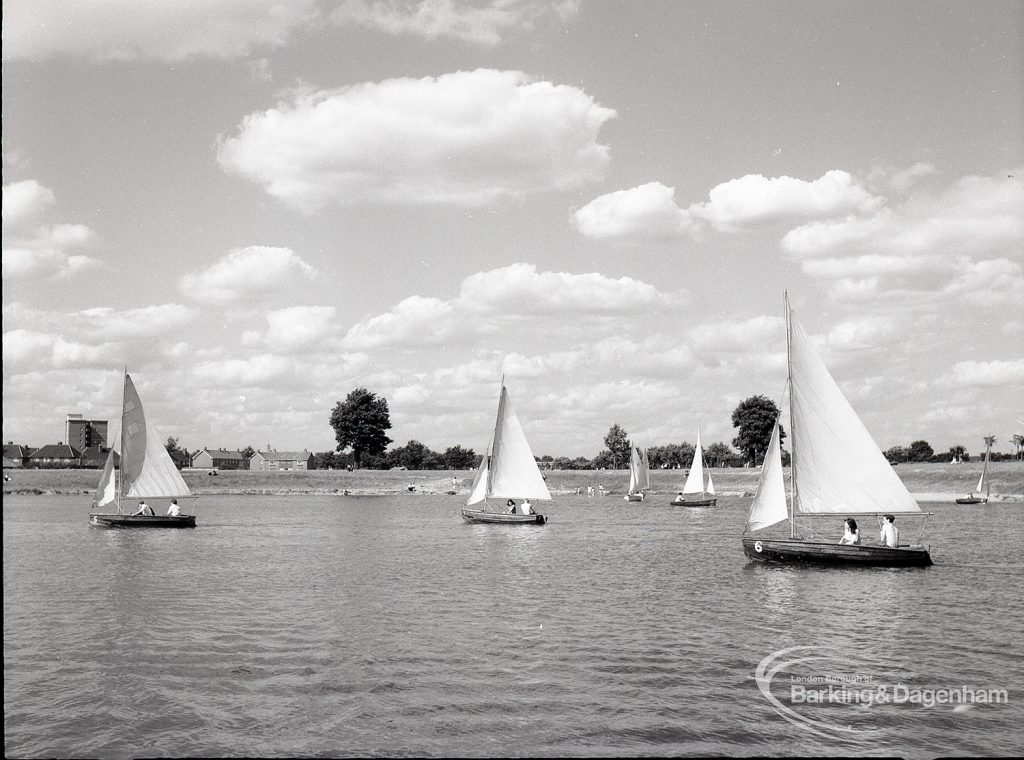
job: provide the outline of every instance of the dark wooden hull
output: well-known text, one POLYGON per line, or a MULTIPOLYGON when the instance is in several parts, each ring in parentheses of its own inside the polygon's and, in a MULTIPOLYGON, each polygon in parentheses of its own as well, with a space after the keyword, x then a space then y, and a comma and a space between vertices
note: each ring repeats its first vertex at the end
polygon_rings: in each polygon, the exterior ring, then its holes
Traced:
POLYGON ((925 567, 933 564, 928 551, 924 546, 918 545, 897 548, 861 545, 847 545, 825 542, 806 541, 797 539, 759 539, 744 537, 742 541, 745 555, 752 560, 769 564, 806 564, 831 566, 894 567, 925 567))
POLYGON ((987 503, 988 499, 983 497, 962 497, 955 499, 955 503, 960 504, 964 504, 968 505, 972 504, 987 503))
POLYGON ((467 522, 474 523, 508 524, 519 525, 544 525, 547 521, 546 516, 538 513, 526 515, 498 513, 462 508, 462 516, 467 522))
POLYGON ((167 516, 155 515, 90 514, 90 524, 98 527, 117 528, 195 528, 197 518, 193 515, 167 516))
POLYGON ((715 507, 717 502, 717 497, 711 497, 709 498, 685 499, 675 499, 670 502, 670 505, 674 506, 693 507, 715 507))

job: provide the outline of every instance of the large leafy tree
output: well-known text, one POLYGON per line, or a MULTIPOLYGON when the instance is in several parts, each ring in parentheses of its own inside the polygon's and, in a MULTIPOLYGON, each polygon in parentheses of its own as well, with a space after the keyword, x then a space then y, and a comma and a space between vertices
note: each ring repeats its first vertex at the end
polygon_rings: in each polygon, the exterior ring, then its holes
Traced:
POLYGON ((628 465, 630 454, 631 443, 627 436, 627 433, 617 424, 613 424, 608 433, 604 439, 605 444, 612 457, 613 465, 617 467, 623 467, 628 465))
MULTIPOLYGON (((738 434, 731 442, 741 453, 746 461, 756 465, 762 461, 769 445, 773 426, 780 412, 774 401, 762 395, 755 395, 741 401, 732 413, 731 420, 734 428, 738 428, 738 434)), ((785 431, 780 423, 780 444, 785 438, 785 431)))
POLYGON ((923 440, 919 440, 911 443, 907 450, 907 460, 913 462, 922 462, 929 461, 934 455, 934 451, 928 442, 923 440))
POLYGON ((445 466, 450 469, 457 470, 473 469, 476 465, 477 461, 477 457, 473 449, 465 449, 459 445, 455 445, 446 449, 443 455, 445 466))
POLYGON ((332 411, 330 418, 330 424, 334 430, 339 452, 351 447, 355 466, 359 468, 364 454, 379 455, 385 451, 387 446, 392 440, 385 433, 391 426, 388 405, 386 399, 377 396, 365 388, 357 388, 349 393, 344 402, 338 402, 332 411))

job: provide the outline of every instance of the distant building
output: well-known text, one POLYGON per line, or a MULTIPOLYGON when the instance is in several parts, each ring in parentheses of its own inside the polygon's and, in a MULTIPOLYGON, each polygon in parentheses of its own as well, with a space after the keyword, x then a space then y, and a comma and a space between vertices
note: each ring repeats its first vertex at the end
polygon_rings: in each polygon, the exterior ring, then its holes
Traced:
POLYGON ((19 445, 9 442, 3 446, 3 467, 23 468, 27 466, 32 449, 27 446, 19 445))
MULTIPOLYGON (((110 450, 110 447, 100 446, 94 446, 81 451, 80 462, 81 467, 87 469, 100 469, 104 467, 110 450)), ((119 466, 119 456, 115 451, 114 458, 114 464, 115 468, 119 466)))
POLYGON ((81 452, 72 446, 62 443, 46 445, 34 451, 29 457, 27 466, 34 468, 76 468, 81 466, 81 452))
POLYGON ((313 455, 310 451, 286 451, 280 452, 273 450, 255 452, 249 459, 249 469, 260 471, 281 470, 315 470, 313 455))
POLYGON ((235 470, 248 469, 248 463, 239 451, 207 448, 202 448, 192 456, 191 467, 201 469, 214 469, 235 470))
POLYGON ((92 447, 99 447, 108 445, 108 422, 104 420, 85 420, 81 414, 73 413, 68 413, 66 417, 66 442, 80 451, 92 447))

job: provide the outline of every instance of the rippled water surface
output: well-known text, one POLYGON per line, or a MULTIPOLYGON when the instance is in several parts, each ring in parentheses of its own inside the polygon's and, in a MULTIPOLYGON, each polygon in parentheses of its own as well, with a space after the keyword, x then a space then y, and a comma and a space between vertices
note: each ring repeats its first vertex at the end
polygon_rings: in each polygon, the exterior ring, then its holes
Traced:
POLYGON ((1019 503, 973 507, 934 504, 926 535, 936 566, 918 570, 779 569, 752 564, 744 558, 739 540, 750 499, 724 498, 716 509, 686 509, 607 498, 565 497, 546 507, 548 526, 473 526, 460 520, 458 497, 411 494, 395 497, 213 496, 200 499, 195 530, 107 530, 87 526, 88 497, 8 497, 3 504, 5 750, 8 756, 340 756, 363 755, 548 756, 820 754, 892 755, 1013 754, 1024 745, 1022 563, 1019 503), (1008 705, 891 705, 822 707, 835 722, 872 726, 872 742, 827 738, 782 718, 757 687, 754 670, 765 657, 800 644, 849 653, 851 663, 896 662, 901 680, 916 686, 951 687, 965 684, 1009 690, 1008 705))

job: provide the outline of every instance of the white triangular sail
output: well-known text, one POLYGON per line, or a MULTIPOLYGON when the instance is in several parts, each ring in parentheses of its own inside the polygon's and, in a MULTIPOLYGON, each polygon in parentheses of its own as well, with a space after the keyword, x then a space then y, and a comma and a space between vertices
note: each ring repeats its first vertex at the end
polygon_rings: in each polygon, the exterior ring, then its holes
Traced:
POLYGON ((816 353, 803 329, 790 313, 790 388, 795 487, 798 513, 853 513, 919 512, 920 508, 888 462, 816 353))
POLYGON ((632 495, 638 493, 644 489, 642 470, 642 460, 639 451, 636 447, 631 447, 630 452, 629 474, 630 472, 627 494, 632 495))
POLYGON ((684 494, 705 493, 704 478, 704 472, 700 431, 698 427, 697 440, 694 453, 693 461, 682 491, 684 494))
POLYGON ((117 498, 114 464, 115 453, 113 447, 110 450, 100 477, 95 496, 94 505, 95 508, 103 507, 116 504, 117 498))
POLYGON ((489 444, 487 450, 481 461, 480 465, 478 469, 468 498, 465 505, 469 506, 485 500, 486 496, 486 491, 491 453, 491 447, 489 444))
POLYGON ((778 420, 776 420, 768 448, 763 463, 756 491, 748 518, 747 529, 754 530, 765 528, 787 519, 788 514, 783 474, 778 420))
POLYGON ((487 468, 486 477, 480 478, 485 484, 484 498, 526 498, 550 501, 551 497, 512 405, 507 391, 503 384, 501 391, 490 457, 485 459, 487 468))
POLYGON ((129 375, 125 373, 121 436, 122 440, 121 463, 122 489, 128 498, 153 498, 190 496, 190 492, 156 430, 146 420, 141 402, 129 375))
POLYGON ((644 491, 651 489, 648 453, 647 449, 643 448, 641 455, 639 486, 639 490, 644 491))
POLYGON ((989 490, 990 486, 989 485, 987 469, 989 460, 989 450, 987 446, 982 472, 975 490, 979 493, 984 492, 986 496, 990 495, 989 490))
POLYGON ((708 475, 706 492, 710 495, 714 495, 715 491, 710 470, 709 469, 708 475))

